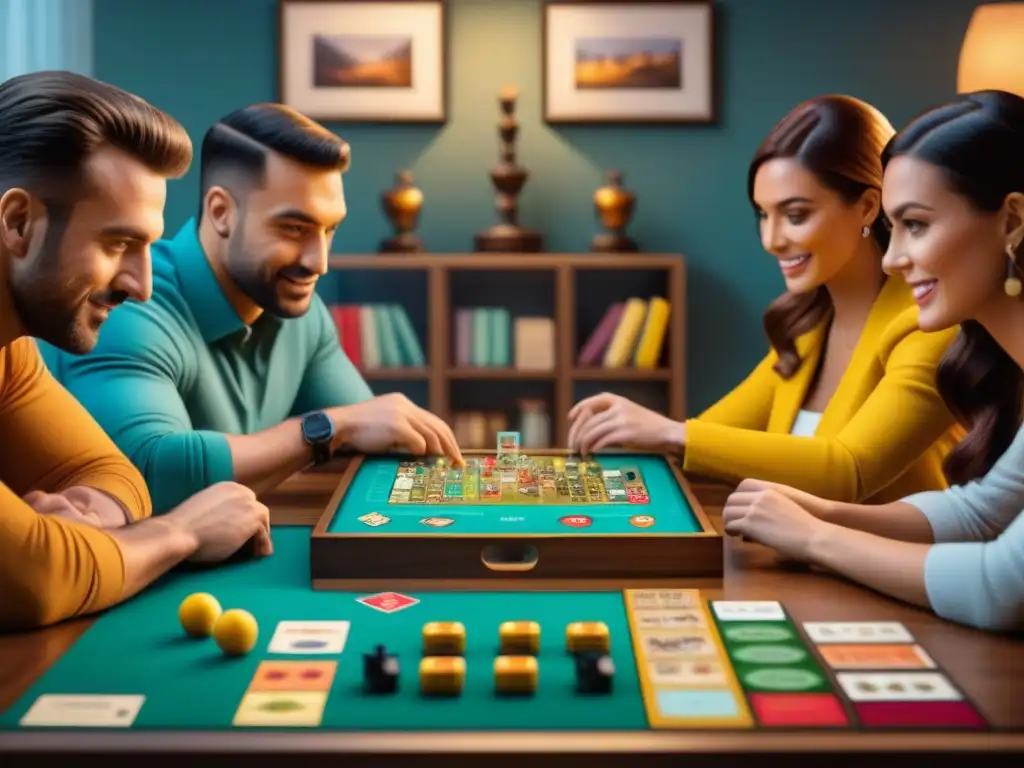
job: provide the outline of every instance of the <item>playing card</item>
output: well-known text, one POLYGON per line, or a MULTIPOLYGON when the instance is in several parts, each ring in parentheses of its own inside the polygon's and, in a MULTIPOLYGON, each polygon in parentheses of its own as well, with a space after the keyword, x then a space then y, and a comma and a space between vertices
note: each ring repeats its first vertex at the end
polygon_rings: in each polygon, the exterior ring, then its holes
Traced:
POLYGON ((851 701, 945 701, 962 700, 962 695, 941 672, 905 672, 863 673, 841 672, 835 677, 851 701))
POLYGON ((386 592, 368 596, 357 598, 357 602, 384 613, 389 614, 408 608, 420 602, 418 599, 398 593, 392 592, 386 592))
POLYGON ((261 662, 249 685, 249 691, 329 691, 336 673, 337 661, 268 661, 261 662))
POLYGON ((686 656, 708 657, 717 655, 717 649, 711 637, 708 633, 700 631, 690 632, 660 632, 641 635, 641 642, 645 653, 649 658, 686 656))
POLYGON ((698 606, 698 595, 696 590, 627 590, 631 597, 634 609, 638 611, 652 609, 673 609, 694 608, 698 606))
POLYGON ((145 700, 143 695, 87 695, 81 694, 67 695, 45 694, 38 697, 20 721, 20 725, 25 726, 98 727, 130 727, 134 721, 145 700))
POLYGON ((246 693, 233 719, 233 726, 282 726, 315 727, 320 724, 328 695, 327 691, 315 692, 310 691, 296 692, 268 692, 261 691, 246 693))
POLYGON ((651 683, 657 686, 699 686, 722 687, 727 684, 725 673, 720 662, 716 660, 657 659, 650 662, 648 666, 648 670, 651 683))
POLYGON ((718 619, 722 621, 784 621, 786 617, 781 603, 774 601, 712 601, 711 605, 718 619))
POLYGON ((835 669, 869 669, 874 670, 935 668, 936 664, 921 646, 906 644, 888 644, 876 643, 859 645, 833 644, 821 645, 818 650, 827 663, 835 669))
POLYGON ((677 610, 661 609, 638 612, 635 617, 637 628, 643 631, 657 629, 676 629, 692 627, 702 628, 706 626, 702 611, 695 609, 681 609, 677 610))
POLYGON ((268 647, 268 653, 295 654, 341 654, 346 644, 350 623, 346 621, 280 621, 268 647))
POLYGON ((390 522, 391 518, 385 516, 375 512, 356 518, 361 522, 369 526, 374 527, 380 526, 390 522))
POLYGON ((914 639, 905 626, 898 622, 806 622, 802 625, 809 638, 817 644, 832 643, 852 644, 869 643, 913 643, 914 639))

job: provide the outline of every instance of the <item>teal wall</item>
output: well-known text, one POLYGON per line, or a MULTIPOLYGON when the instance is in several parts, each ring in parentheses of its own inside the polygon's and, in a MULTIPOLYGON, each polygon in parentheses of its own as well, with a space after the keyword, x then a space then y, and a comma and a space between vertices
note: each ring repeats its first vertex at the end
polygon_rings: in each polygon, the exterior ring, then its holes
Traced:
MULTIPOLYGON (((493 196, 487 172, 496 159, 496 91, 510 81, 520 85, 521 162, 533 172, 521 199, 521 221, 546 233, 550 251, 585 251, 596 228, 590 197, 608 167, 620 168, 639 201, 631 232, 646 251, 684 253, 689 267, 689 410, 702 409, 742 377, 766 350, 759 320, 764 307, 783 287, 774 261, 761 250, 745 194, 746 165, 754 148, 773 123, 800 100, 825 92, 843 92, 871 101, 898 126, 922 109, 954 94, 957 55, 975 0, 861 0, 843 3, 802 0, 725 0, 719 3, 719 64, 723 93, 721 121, 716 127, 547 127, 541 120, 540 2, 536 0, 456 0, 450 2, 449 121, 445 127, 332 125, 353 147, 353 167, 346 181, 350 216, 334 241, 337 252, 370 253, 390 231, 379 207, 379 193, 391 185, 395 169, 410 167, 427 198, 420 231, 431 251, 470 251, 474 232, 494 222, 493 196)), ((239 105, 276 98, 276 0, 94 0, 94 75, 136 92, 179 117, 198 143, 210 122, 239 105)), ((173 231, 191 215, 197 204, 196 172, 171 188, 166 225, 173 231)))

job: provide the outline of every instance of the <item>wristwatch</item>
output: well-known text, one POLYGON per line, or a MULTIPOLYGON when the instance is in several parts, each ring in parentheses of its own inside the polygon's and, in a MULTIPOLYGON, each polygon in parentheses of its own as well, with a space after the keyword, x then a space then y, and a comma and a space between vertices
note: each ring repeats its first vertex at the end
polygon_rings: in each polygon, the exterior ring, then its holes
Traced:
POLYGON ((314 464, 318 466, 330 460, 332 453, 331 446, 335 431, 333 421, 324 413, 319 411, 306 414, 302 416, 301 423, 303 438, 312 447, 314 455, 314 464))

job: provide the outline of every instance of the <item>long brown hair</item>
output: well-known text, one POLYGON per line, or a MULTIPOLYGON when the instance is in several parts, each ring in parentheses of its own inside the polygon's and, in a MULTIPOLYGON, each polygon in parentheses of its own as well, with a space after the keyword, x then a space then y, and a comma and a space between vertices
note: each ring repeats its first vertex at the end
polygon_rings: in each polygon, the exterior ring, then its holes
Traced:
MULTIPOLYGON (((870 188, 881 190, 882 182, 881 152, 894 132, 890 124, 878 110, 858 99, 841 95, 826 95, 802 102, 778 123, 759 146, 750 164, 748 176, 748 196, 752 204, 755 177, 761 165, 770 160, 779 158, 794 159, 816 176, 822 184, 836 192, 851 205, 870 188)), ((786 292, 772 302, 765 313, 763 322, 767 336, 778 357, 774 370, 787 379, 796 372, 802 362, 795 345, 796 339, 831 318, 833 307, 830 295, 823 285, 812 291, 798 294, 786 292)), ((872 226, 873 235, 884 253, 888 246, 889 228, 884 216, 879 215, 872 226)))
MULTIPOLYGON (((944 106, 925 112, 897 134, 883 152, 883 168, 897 155, 915 156, 940 169, 950 185, 978 211, 990 213, 998 212, 1011 192, 1024 192, 1024 99, 1001 91, 988 91, 959 96, 944 106)), ((937 371, 937 387, 950 412, 970 431, 947 456, 944 466, 946 476, 951 484, 962 484, 986 474, 1009 447, 1021 425, 1024 394, 1024 372, 982 325, 972 319, 962 322, 959 335, 947 351, 937 371)))

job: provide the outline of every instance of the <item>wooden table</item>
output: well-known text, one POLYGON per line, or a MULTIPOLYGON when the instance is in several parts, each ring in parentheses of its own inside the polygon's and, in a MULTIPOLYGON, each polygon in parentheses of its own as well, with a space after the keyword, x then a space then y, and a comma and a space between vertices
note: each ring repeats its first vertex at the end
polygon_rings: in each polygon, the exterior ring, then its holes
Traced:
MULTIPOLYGON (((484 734, 420 733, 389 734, 359 733, 202 733, 190 735, 186 743, 173 733, 104 732, 95 736, 106 761, 119 757, 127 764, 156 764, 154 758, 198 754, 244 755, 248 766, 254 759, 278 763, 289 755, 301 755, 302 767, 323 761, 337 765, 338 753, 348 753, 346 767, 358 757, 378 756, 378 763, 394 765, 400 754, 416 754, 413 763, 453 765, 458 755, 474 764, 495 764, 496 752, 585 754, 588 765, 626 764, 641 758, 644 764, 680 765, 680 754, 686 754, 687 765, 720 764, 737 758, 762 764, 819 754, 832 765, 865 765, 871 755, 968 753, 971 764, 1019 764, 1024 750, 1024 640, 995 636, 937 619, 927 611, 916 609, 831 576, 781 566, 771 552, 755 545, 726 540, 725 579, 686 582, 714 599, 780 599, 795 620, 894 620, 903 622, 960 687, 976 702, 995 730, 989 733, 767 732, 672 732, 549 734, 508 734, 505 740, 484 734)), ((0 711, 10 706, 90 626, 87 618, 29 634, 0 636, 0 711)), ((296 475, 267 499, 275 525, 312 525, 318 517, 341 475, 338 467, 296 475)), ((693 491, 718 527, 728 487, 696 480, 693 491)), ((61 755, 59 740, 46 733, 18 733, 18 743, 61 755)), ((15 753, 10 744, 13 734, 0 733, 0 764, 11 766, 16 756, 35 763, 44 753, 15 753)))

